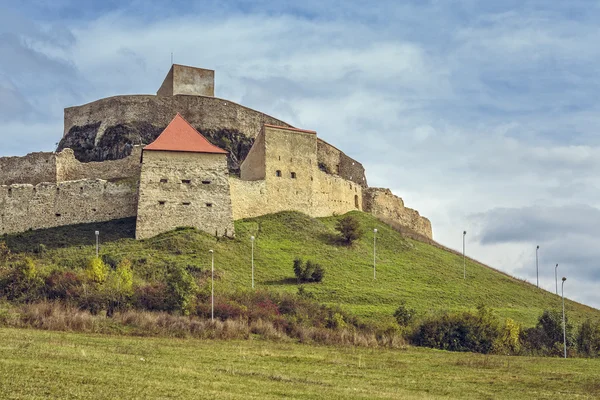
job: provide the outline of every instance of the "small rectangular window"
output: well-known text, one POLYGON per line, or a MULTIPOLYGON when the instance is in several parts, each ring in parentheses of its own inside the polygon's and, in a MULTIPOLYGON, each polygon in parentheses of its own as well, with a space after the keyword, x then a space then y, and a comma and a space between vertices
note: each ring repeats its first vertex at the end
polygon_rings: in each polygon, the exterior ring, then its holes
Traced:
POLYGON ((292 179, 296 179, 296 173, 295 172, 291 172, 291 177, 292 179))
POLYGON ((276 176, 279 177, 283 176, 281 175, 281 171, 279 170, 276 171, 276 176))
POLYGON ((61 217, 61 214, 60 213, 56 213, 55 216, 57 217, 61 217))
POLYGON ((162 178, 161 180, 160 178, 160 183, 168 183, 168 179, 164 178, 162 178))
POLYGON ((204 180, 203 182, 202 180, 202 184, 209 184, 212 182, 208 180, 204 180))
POLYGON ((165 201, 159 201, 159 203, 158 201, 159 205, 162 205, 160 206, 165 205, 165 201))
POLYGON ((192 203, 188 202, 183 202, 182 205, 187 206, 188 206, 192 203))
POLYGON ((206 203, 206 207, 212 207, 213 204, 211 203, 206 203))
POLYGON ((191 180, 187 179, 183 179, 181 182, 184 184, 191 184, 191 180))

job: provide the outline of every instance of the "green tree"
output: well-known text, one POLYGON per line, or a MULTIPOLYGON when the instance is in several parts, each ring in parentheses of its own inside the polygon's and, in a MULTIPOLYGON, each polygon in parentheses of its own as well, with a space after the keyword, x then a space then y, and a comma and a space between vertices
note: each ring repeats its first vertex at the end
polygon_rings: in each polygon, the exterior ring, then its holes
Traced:
POLYGON ((348 245, 350 245, 362 237, 363 231, 361 228, 359 220, 355 216, 348 215, 337 221, 336 229, 340 234, 342 242, 348 245))
POLYGON ((108 275, 108 268, 104 262, 99 257, 95 257, 90 260, 86 269, 86 275, 89 280, 97 284, 99 284, 105 281, 108 275))
POLYGON ((413 309, 406 306, 406 304, 403 300, 395 311, 393 315, 397 322, 401 326, 408 326, 413 320, 416 314, 416 310, 413 309))
POLYGON ((298 258, 295 258, 293 262, 293 268, 295 277, 296 276, 298 284, 302 282, 304 268, 302 259, 298 258))
POLYGON ((582 323, 577 335, 576 341, 578 350, 580 353, 589 357, 600 357, 600 322, 593 322, 588 319, 582 323))

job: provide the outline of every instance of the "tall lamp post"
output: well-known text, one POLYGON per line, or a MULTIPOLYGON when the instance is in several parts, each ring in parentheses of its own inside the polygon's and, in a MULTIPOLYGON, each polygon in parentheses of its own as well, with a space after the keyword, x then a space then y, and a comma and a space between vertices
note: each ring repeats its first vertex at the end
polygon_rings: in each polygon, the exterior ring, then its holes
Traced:
POLYGON ((557 276, 557 269, 559 265, 558 262, 555 267, 555 279, 556 291, 556 295, 558 295, 558 291, 557 276))
POLYGON ((251 243, 251 248, 252 248, 251 253, 251 257, 252 275, 252 289, 254 289, 254 243, 255 237, 253 236, 250 237, 251 243))
POLYGON ((465 231, 463 231, 463 279, 466 279, 466 264, 465 247, 465 237, 467 232, 465 231))
POLYGON ((211 321, 214 321, 214 252, 212 249, 208 251, 211 255, 211 321))
POLYGON ((536 250, 536 285, 539 289, 539 269, 538 256, 538 252, 540 247, 541 246, 537 245, 536 250))
POLYGON ((376 280, 376 235, 378 231, 376 228, 373 231, 374 235, 373 256, 373 268, 374 280, 376 280))
POLYGON ((96 230, 95 232, 96 244, 96 258, 100 257, 99 256, 99 236, 100 232, 96 230))
POLYGON ((566 335, 566 325, 565 314, 564 293, 564 282, 565 282, 567 278, 563 276, 562 281, 562 288, 561 286, 562 293, 562 297, 563 317, 563 330, 564 350, 564 357, 566 360, 567 356, 567 352, 566 335))

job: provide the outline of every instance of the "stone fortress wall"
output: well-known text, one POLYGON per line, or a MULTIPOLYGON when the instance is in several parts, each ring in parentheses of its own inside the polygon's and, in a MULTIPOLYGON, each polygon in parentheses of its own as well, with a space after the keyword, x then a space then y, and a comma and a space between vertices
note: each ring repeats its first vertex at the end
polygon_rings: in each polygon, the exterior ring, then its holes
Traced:
MULTIPOLYGON (((255 141, 241 166, 241 178, 227 175, 231 217, 211 210, 220 222, 215 230, 233 232, 232 219, 247 218, 285 210, 298 210, 316 218, 360 209, 381 218, 392 220, 432 238, 431 223, 416 211, 405 207, 402 200, 387 189, 368 188, 364 167, 335 147, 317 137, 315 132, 296 129, 284 122, 262 113, 229 101, 213 97, 214 85, 210 88, 215 71, 173 67, 156 95, 131 95, 110 97, 80 106, 65 109, 64 135, 82 135, 93 144, 98 144, 107 128, 136 123, 165 128, 178 111, 192 125, 212 129, 234 129, 255 141)), ((102 221, 138 215, 138 187, 143 168, 141 146, 133 146, 125 158, 95 162, 79 162, 72 150, 67 148, 58 153, 33 153, 23 157, 0 157, 0 233, 6 233, 78 223, 102 221)), ((225 185, 215 185, 213 204, 227 202, 223 197, 225 185)), ((174 224, 185 224, 187 219, 172 210, 174 224)), ((158 204, 157 192, 151 195, 153 208, 158 204)), ((158 233, 149 228, 143 237, 158 233)), ((197 193, 198 204, 208 204, 197 193)), ((178 165, 179 172, 185 172, 185 166, 178 165)), ((143 183, 142 192, 151 187, 143 183)), ((176 198, 177 203, 189 202, 176 198)))
POLYGON ((111 183, 104 180, 79 180, 56 183, 18 184, 0 186, 0 234, 15 233, 33 229, 41 229, 74 224, 107 221, 122 218, 135 216, 137 211, 137 186, 126 184, 111 183))

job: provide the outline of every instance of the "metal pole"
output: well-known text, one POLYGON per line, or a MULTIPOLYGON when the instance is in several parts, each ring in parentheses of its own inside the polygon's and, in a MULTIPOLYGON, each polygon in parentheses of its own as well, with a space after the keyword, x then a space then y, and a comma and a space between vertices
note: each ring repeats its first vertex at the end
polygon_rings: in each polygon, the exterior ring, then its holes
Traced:
POLYGON ((538 257, 539 245, 537 245, 536 250, 536 285, 539 289, 539 268, 538 257))
POLYGON ((566 360, 567 356, 567 352, 566 335, 566 325, 565 314, 564 293, 564 282, 566 281, 566 277, 562 277, 562 286, 561 288, 562 292, 562 296, 563 316, 563 329, 564 349, 564 357, 566 360))
POLYGON ((99 231, 95 231, 96 243, 96 258, 100 257, 99 256, 99 231))
POLYGON ((254 243, 255 237, 253 236, 251 236, 251 240, 252 252, 251 251, 252 257, 251 255, 252 263, 252 287, 254 290, 254 255, 253 257, 254 249, 254 243))
POLYGON ((373 266, 374 280, 376 280, 376 237, 377 231, 376 227, 373 231, 374 232, 374 236, 373 255, 373 266))
POLYGON ((559 265, 558 262, 555 267, 555 279, 556 291, 556 295, 558 295, 558 291, 557 276, 557 269, 559 265))
POLYGON ((214 252, 212 249, 208 251, 211 255, 211 321, 214 321, 214 252))
POLYGON ((465 237, 467 232, 465 231, 463 231, 463 279, 466 279, 466 264, 465 247, 465 237))

